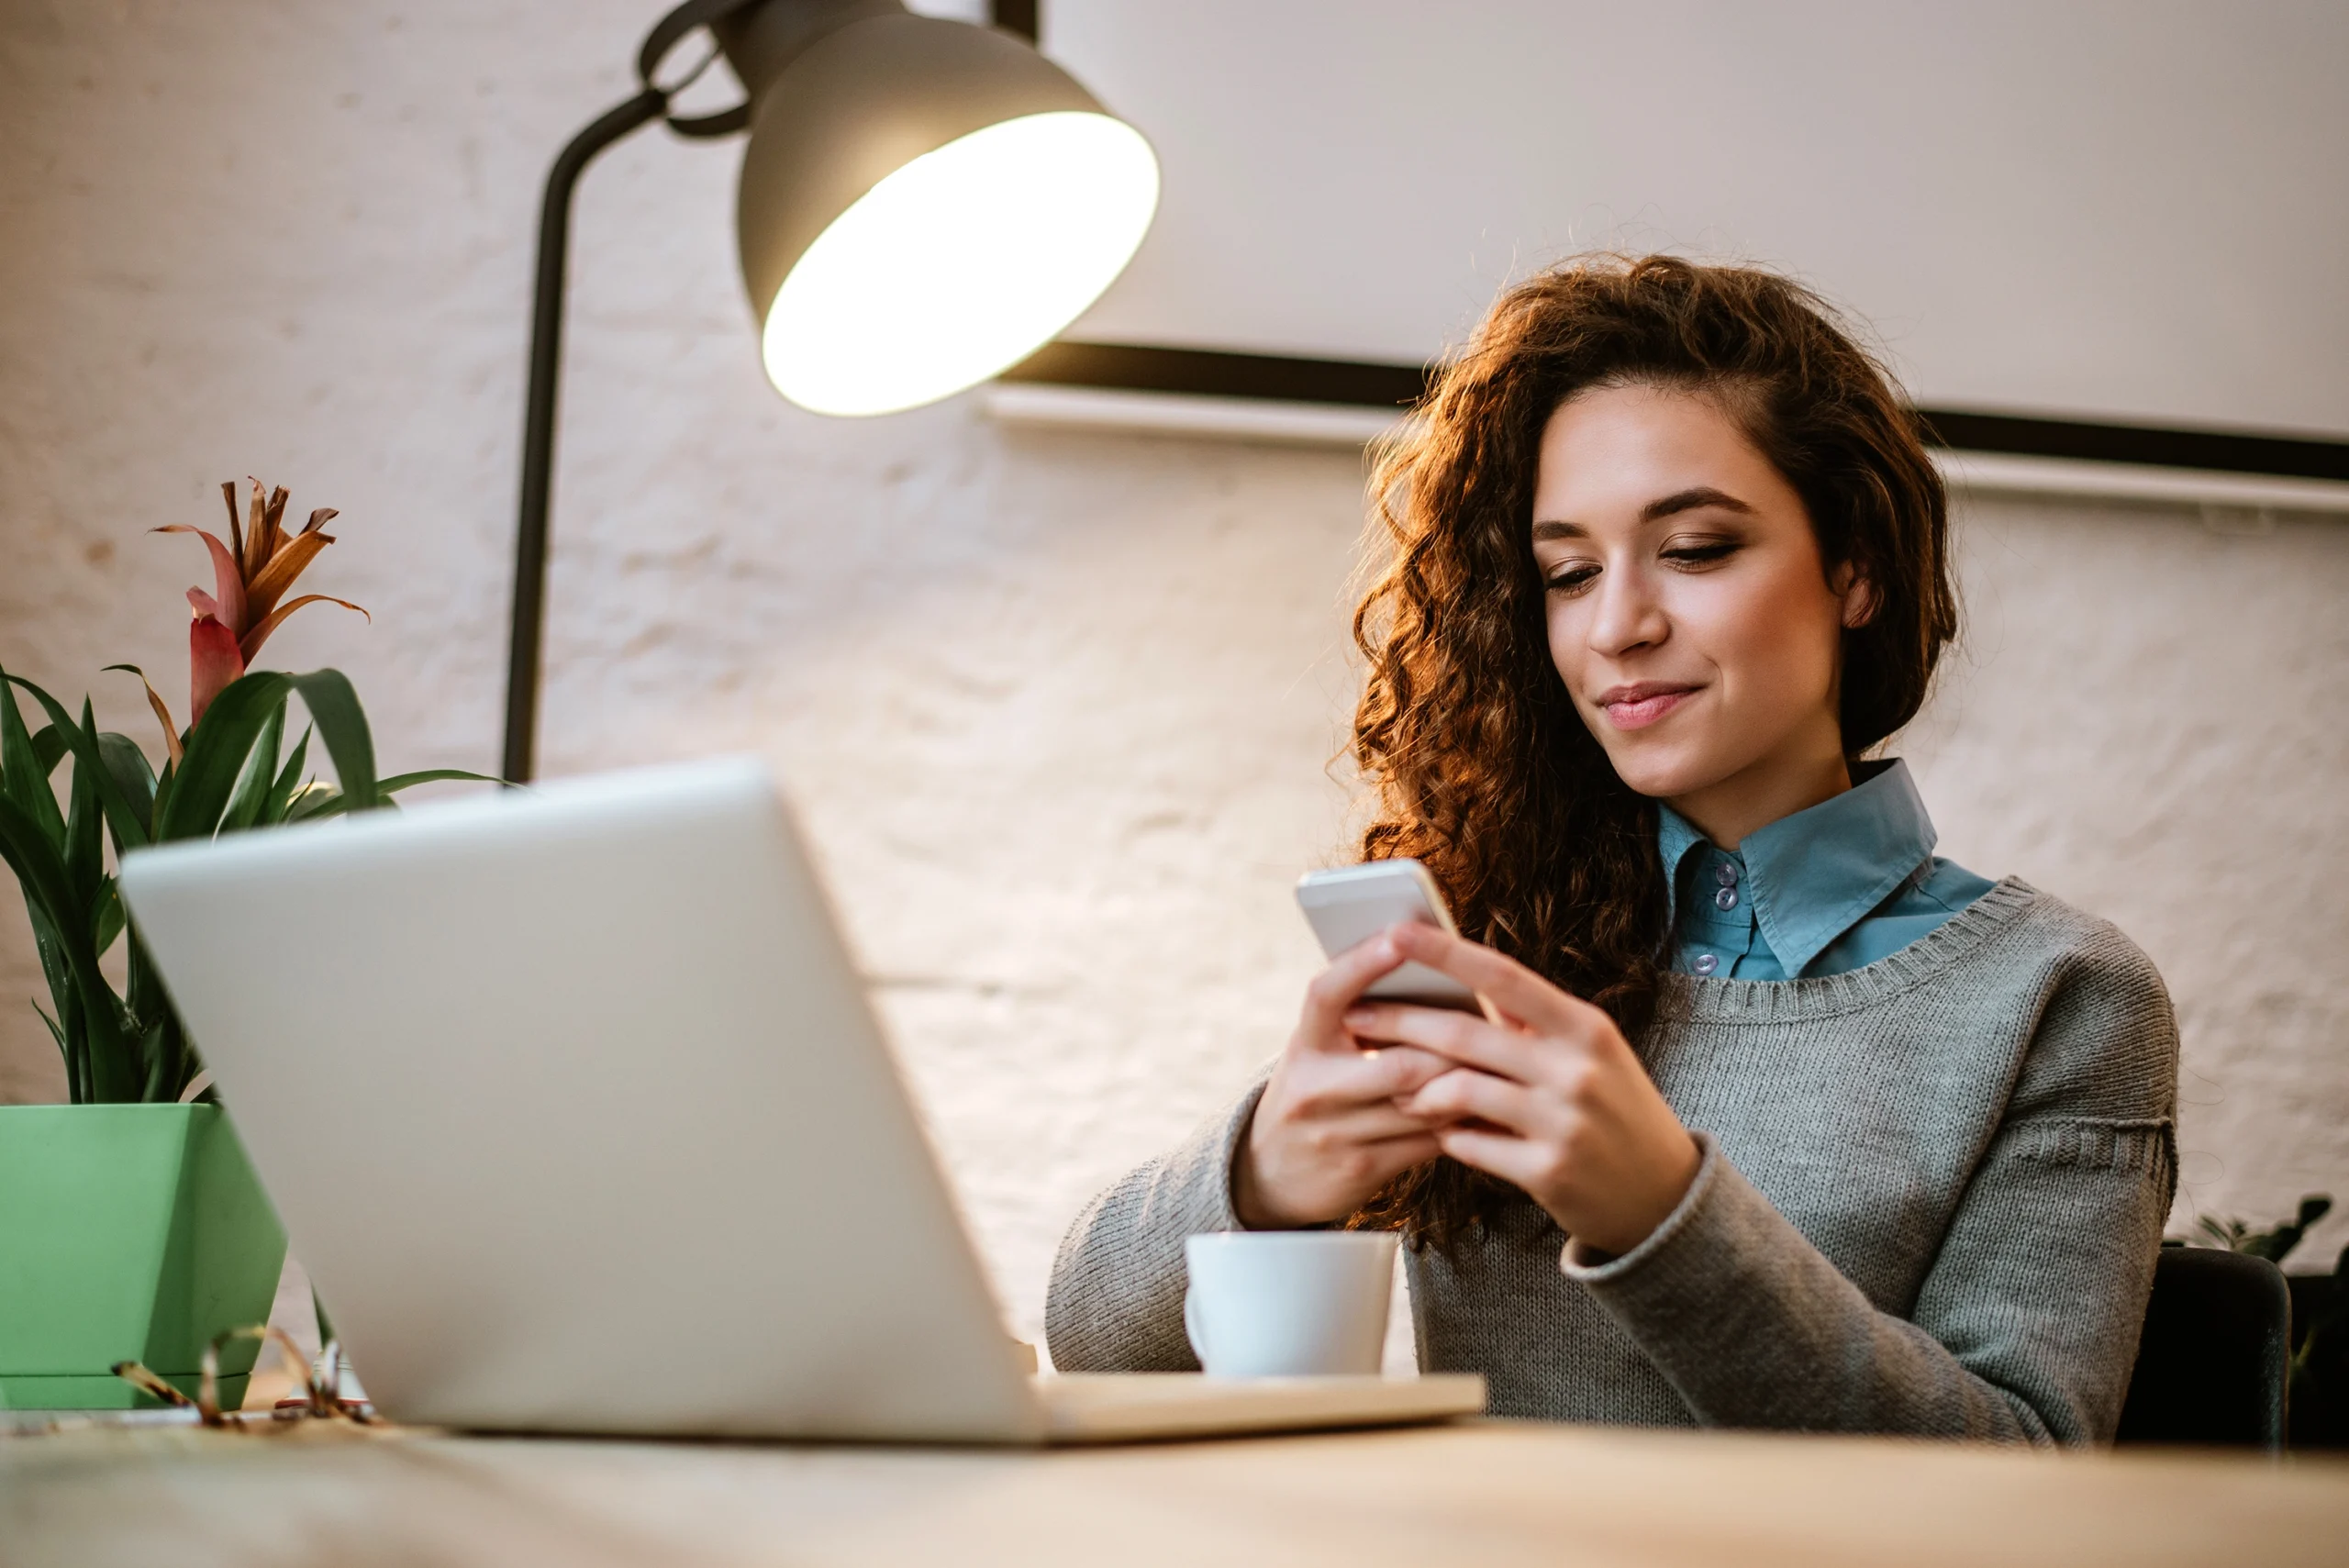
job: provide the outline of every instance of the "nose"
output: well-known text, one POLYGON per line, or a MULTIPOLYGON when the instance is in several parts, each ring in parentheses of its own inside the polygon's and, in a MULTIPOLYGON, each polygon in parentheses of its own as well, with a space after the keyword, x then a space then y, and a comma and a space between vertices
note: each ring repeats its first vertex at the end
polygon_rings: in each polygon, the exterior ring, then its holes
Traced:
POLYGON ((1602 573, 1595 585, 1597 601, 1587 634, 1587 643, 1593 651, 1611 657, 1663 642, 1669 634, 1669 622, 1660 598, 1645 573, 1634 568, 1619 568, 1602 573))

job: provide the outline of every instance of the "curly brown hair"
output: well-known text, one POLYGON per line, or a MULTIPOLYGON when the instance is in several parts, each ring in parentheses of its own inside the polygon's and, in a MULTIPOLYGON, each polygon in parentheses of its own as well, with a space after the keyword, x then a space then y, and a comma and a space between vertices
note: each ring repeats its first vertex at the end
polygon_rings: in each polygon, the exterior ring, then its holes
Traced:
MULTIPOLYGON (((1372 484, 1374 544, 1386 559, 1354 614, 1354 638, 1368 668, 1353 726, 1353 757, 1375 792, 1376 816, 1361 839, 1364 859, 1413 855, 1437 877, 1465 936, 1497 949, 1607 1010, 1636 1046, 1650 1022, 1662 972, 1667 903, 1652 802, 1624 784, 1574 707, 1551 660, 1530 529, 1540 441, 1552 413, 1580 391, 1625 384, 1690 389, 1714 397, 1802 499, 1830 572, 1849 565, 1876 590, 1874 616, 1843 636, 1840 718, 1845 751, 1855 758, 1889 737, 1920 710, 1942 650, 1956 635, 1957 603, 1947 566, 1945 489, 1889 376, 1813 293, 1757 267, 1704 265, 1668 256, 1578 256, 1504 293, 1460 356, 1441 370, 1414 422, 1381 450, 1372 484)), ((1448 1247, 1524 1199, 1514 1188, 1443 1158, 1403 1174, 1352 1221, 1448 1247)))

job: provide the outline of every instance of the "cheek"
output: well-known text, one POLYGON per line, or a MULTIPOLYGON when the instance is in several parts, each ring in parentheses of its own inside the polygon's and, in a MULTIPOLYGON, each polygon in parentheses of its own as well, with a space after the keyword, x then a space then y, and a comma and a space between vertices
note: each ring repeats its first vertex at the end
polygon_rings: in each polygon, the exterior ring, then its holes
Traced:
POLYGON ((1595 686, 1612 684, 1621 673, 1612 667, 1601 668, 1601 661, 1589 646, 1595 610, 1590 597, 1553 599, 1544 615, 1551 662, 1578 715, 1604 744, 1612 745, 1616 734, 1582 703, 1577 695, 1595 686))
POLYGON ((1816 573, 1797 564, 1740 581, 1726 576, 1690 581, 1678 624, 1705 651, 1735 700, 1776 708, 1809 708, 1827 699, 1834 686, 1841 636, 1839 607, 1816 573))
POLYGON ((1579 689, 1576 675, 1582 662, 1587 656, 1586 629, 1577 613, 1580 601, 1553 598, 1545 613, 1548 642, 1553 663, 1572 692, 1579 689))

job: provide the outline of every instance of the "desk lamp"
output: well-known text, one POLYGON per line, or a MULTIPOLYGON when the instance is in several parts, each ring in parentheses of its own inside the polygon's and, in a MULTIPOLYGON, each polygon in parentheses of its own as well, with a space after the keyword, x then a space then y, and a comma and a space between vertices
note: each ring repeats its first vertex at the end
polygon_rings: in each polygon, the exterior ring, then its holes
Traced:
POLYGON ((786 400, 823 415, 866 416, 913 408, 963 390, 1015 364, 1074 320, 1126 266, 1150 224, 1158 199, 1158 166, 1147 141, 1023 40, 1001 30, 908 14, 898 0, 686 0, 657 23, 638 53, 639 94, 586 126, 561 152, 548 175, 540 217, 518 521, 503 769, 516 784, 531 777, 540 667, 542 600, 571 198, 583 169, 603 148, 657 118, 687 139, 750 133, 739 187, 737 222, 741 267, 768 379, 786 400), (683 119, 671 112, 672 98, 721 54, 742 84, 744 102, 723 113, 683 119), (678 81, 656 81, 668 54, 697 30, 710 35, 711 51, 678 81))

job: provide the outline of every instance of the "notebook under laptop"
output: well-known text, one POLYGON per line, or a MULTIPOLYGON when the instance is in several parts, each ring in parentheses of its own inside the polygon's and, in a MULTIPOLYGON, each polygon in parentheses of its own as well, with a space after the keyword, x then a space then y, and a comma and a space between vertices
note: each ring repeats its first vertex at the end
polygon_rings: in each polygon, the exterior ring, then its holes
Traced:
POLYGON ((121 870, 128 906, 375 1404, 397 1420, 510 1430, 1032 1442, 1425 1420, 1481 1408, 1482 1379, 1454 1376, 1235 1382, 1179 1375, 1031 1377, 1001 1317, 770 773, 751 761, 655 769, 131 854, 121 870))

